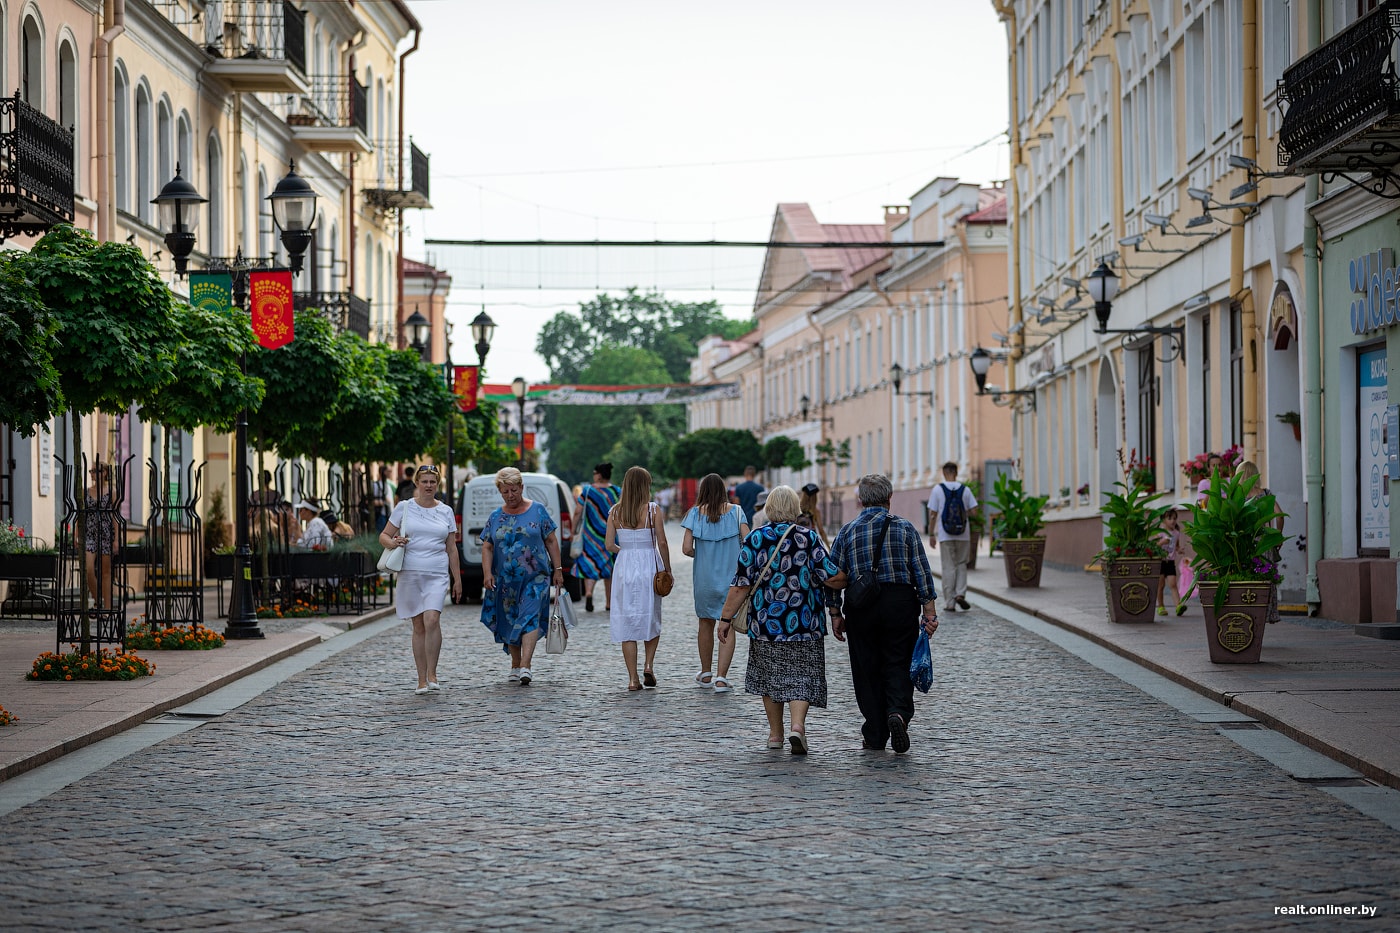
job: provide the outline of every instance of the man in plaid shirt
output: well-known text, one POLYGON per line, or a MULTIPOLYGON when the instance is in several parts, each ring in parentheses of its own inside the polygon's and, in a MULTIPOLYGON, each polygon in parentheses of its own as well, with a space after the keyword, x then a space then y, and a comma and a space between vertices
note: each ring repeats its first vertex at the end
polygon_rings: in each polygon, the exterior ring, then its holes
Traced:
POLYGON ((906 752, 910 745, 907 726, 913 714, 913 686, 909 671, 920 622, 931 636, 938 628, 933 577, 919 533, 913 524, 888 512, 892 489, 889 478, 872 473, 860 478, 856 493, 863 508, 860 514, 840 530, 832 545, 830 557, 849 576, 876 565, 880 594, 872 604, 843 614, 841 593, 827 589, 826 598, 836 639, 848 640, 854 690, 863 718, 863 748, 883 750, 888 742, 896 753, 906 752), (873 552, 886 520, 890 524, 879 556, 873 552))

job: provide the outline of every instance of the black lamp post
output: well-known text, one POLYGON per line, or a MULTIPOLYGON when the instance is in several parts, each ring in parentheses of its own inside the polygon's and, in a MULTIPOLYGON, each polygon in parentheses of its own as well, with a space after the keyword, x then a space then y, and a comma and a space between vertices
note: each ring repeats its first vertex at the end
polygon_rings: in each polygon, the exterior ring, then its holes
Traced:
POLYGON ((901 392, 904 371, 903 367, 896 361, 891 366, 889 372, 889 379, 893 387, 895 395, 916 396, 922 396, 927 397, 932 405, 935 392, 931 391, 915 391, 901 392))
MULTIPOLYGON (((224 633, 226 638, 248 639, 265 637, 257 622, 252 582, 249 517, 248 513, 250 496, 247 455, 248 413, 246 407, 240 413, 235 432, 235 531, 234 578, 231 591, 229 620, 224 633)), ((317 198, 315 190, 296 172, 294 162, 268 199, 294 274, 301 270, 305 251, 310 246, 317 198)), ((194 228, 198 204, 205 201, 178 173, 165 187, 153 201, 159 209, 162 225, 170 228, 165 241, 176 260, 176 274, 184 274, 187 258, 195 244, 194 228)), ((246 309, 250 270, 239 249, 231 270, 233 306, 241 311, 246 309)), ((240 358, 240 369, 246 374, 246 351, 240 358)))
POLYGON ((979 346, 972 351, 969 357, 969 364, 975 378, 978 396, 991 394, 995 403, 1003 395, 1015 396, 1020 395, 1029 397, 1032 409, 1035 409, 1035 397, 1036 393, 1034 389, 1003 389, 995 388, 989 391, 986 387, 986 379, 993 357, 987 350, 979 346))
POLYGON ((430 349, 428 344, 430 339, 431 329, 431 322, 415 309, 413 313, 404 323, 410 337, 410 347, 419 354, 421 360, 427 363, 430 359, 430 349))
POLYGON ((475 344, 479 365, 484 371, 484 362, 487 356, 497 326, 484 310, 473 319, 470 325, 475 344))
POLYGON ((169 231, 163 240, 173 259, 176 275, 183 276, 187 270, 188 258, 194 247, 200 205, 208 201, 201 197, 193 185, 182 177, 180 166, 177 162, 175 177, 166 183, 152 203, 157 206, 159 227, 169 231))
POLYGON ((1102 262, 1087 278, 1087 289, 1094 302, 1094 312, 1098 323, 1097 334, 1127 334, 1124 344, 1136 337, 1161 335, 1167 337, 1172 345, 1166 356, 1161 358, 1163 362, 1169 362, 1179 357, 1183 351, 1185 329, 1183 325, 1165 326, 1145 325, 1130 329, 1112 329, 1107 326, 1112 310, 1112 302, 1119 290, 1119 278, 1106 263, 1102 262))
POLYGON ((528 384, 523 377, 516 377, 511 383, 512 393, 517 400, 519 408, 519 459, 518 468, 523 472, 525 468, 525 411, 526 397, 528 390, 528 384))

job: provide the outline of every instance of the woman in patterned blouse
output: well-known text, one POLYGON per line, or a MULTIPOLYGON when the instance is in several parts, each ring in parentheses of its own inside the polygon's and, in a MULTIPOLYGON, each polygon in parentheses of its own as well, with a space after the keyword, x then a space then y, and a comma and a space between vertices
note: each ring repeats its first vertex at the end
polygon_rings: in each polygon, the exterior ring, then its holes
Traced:
POLYGON ((791 754, 804 755, 808 748, 805 733, 807 710, 812 706, 825 709, 827 700, 823 638, 826 632, 823 586, 838 590, 846 585, 846 575, 830 559, 817 533, 796 523, 801 513, 797 494, 790 486, 778 486, 769 493, 765 509, 770 523, 752 531, 744 541, 717 632, 722 643, 730 637, 735 617, 748 600, 750 649, 745 681, 746 692, 762 696, 769 729, 767 748, 783 748, 784 705, 789 706, 791 754))

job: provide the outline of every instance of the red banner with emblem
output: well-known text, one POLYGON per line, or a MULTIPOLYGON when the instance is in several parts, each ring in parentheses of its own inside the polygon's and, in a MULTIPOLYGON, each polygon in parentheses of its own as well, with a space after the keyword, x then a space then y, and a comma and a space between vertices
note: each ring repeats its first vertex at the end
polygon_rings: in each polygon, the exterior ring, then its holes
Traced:
POLYGON ((452 390, 459 410, 464 413, 469 413, 477 408, 480 383, 480 367, 473 365, 454 366, 452 390))
POLYGON ((292 276, 290 271, 273 272, 255 272, 250 275, 250 304, 252 327, 260 345, 267 349, 276 349, 289 343, 294 339, 293 320, 292 276))

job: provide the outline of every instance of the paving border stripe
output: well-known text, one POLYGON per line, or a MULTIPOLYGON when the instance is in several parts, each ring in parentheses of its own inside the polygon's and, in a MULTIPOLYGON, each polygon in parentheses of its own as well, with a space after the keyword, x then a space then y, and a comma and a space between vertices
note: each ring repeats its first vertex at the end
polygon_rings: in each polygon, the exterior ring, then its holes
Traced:
MULTIPOLYGON (((1092 632, 1081 629, 1044 611, 969 584, 969 589, 980 597, 1030 616, 1069 632, 1214 701, 1225 707, 1250 716, 1270 728, 1388 787, 1400 789, 1400 776, 1333 745, 1325 740, 1302 731, 1244 699, 1244 693, 1231 693, 1210 689, 1124 646, 1112 642, 1092 632)), ((940 583, 942 575, 934 574, 940 583)))
MULTIPOLYGON (((278 651, 161 701, 142 708, 123 718, 95 730, 37 751, 27 757, 0 767, 0 783, 59 759, 68 754, 125 732, 176 708, 180 707, 263 670, 294 655, 323 643, 326 639, 317 634, 308 633, 301 639, 278 651)), ((393 614, 393 605, 350 621, 344 634, 393 614)))

